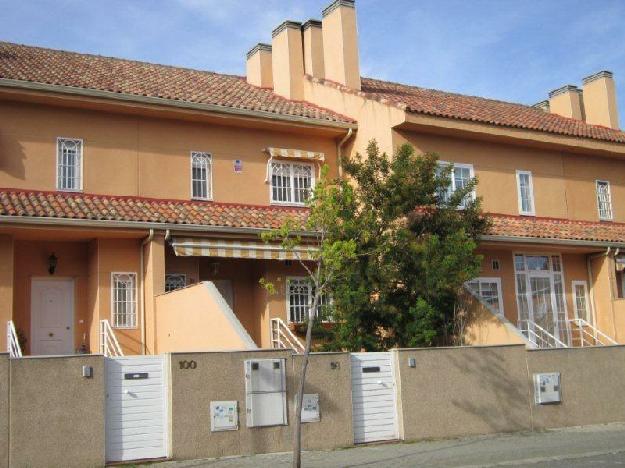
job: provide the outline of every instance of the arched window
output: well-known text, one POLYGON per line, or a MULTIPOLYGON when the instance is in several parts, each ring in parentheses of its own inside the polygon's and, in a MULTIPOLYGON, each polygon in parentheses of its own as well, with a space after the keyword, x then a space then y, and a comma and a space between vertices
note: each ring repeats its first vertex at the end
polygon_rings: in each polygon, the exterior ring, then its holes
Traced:
POLYGON ((211 176, 211 154, 204 152, 191 152, 191 184, 192 198, 199 199, 208 200, 212 198, 211 176))

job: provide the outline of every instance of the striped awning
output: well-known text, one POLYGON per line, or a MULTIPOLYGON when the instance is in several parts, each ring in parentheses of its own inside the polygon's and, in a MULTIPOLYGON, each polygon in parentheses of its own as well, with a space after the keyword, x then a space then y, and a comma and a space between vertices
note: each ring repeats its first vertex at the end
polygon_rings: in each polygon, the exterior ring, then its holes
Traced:
POLYGON ((261 241, 246 241, 222 239, 192 238, 186 238, 174 237, 171 243, 176 256, 200 256, 213 257, 288 260, 312 260, 314 252, 316 251, 315 247, 300 246, 292 250, 286 250, 282 246, 274 244, 268 244, 261 241))
POLYGON ((269 154, 271 158, 283 158, 304 159, 311 160, 324 161, 325 157, 324 153, 320 152, 307 151, 298 149, 293 149, 279 148, 269 147, 265 149, 269 154))

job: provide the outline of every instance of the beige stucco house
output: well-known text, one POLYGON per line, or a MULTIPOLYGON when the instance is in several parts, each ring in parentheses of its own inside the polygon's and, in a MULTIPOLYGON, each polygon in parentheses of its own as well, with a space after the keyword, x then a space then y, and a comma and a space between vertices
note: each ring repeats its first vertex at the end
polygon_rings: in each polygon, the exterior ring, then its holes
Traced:
POLYGON ((278 226, 288 217, 306 218, 305 197, 324 163, 338 176, 338 160, 362 151, 373 137, 388 154, 405 141, 421 152, 435 152, 454 167, 453 188, 475 176, 480 180, 475 192, 494 221, 491 232, 482 239, 483 273, 466 287, 474 301, 474 319, 467 329, 467 343, 523 343, 540 348, 625 343, 625 134, 619 128, 614 79, 607 70, 585 77, 581 89, 570 84, 549 93, 549 100, 532 107, 360 77, 355 2, 336 0, 323 11, 321 21, 285 21, 272 32, 272 44, 259 44, 248 51, 245 77, 234 76, 0 42, 0 215, 0 322, 8 324, 8 343, 0 337, 1 347, 19 341, 25 354, 115 351, 118 345, 124 354, 149 354, 178 350, 236 349, 293 345, 287 324, 300 321, 311 291, 291 253, 259 241, 259 233, 278 226), (278 286, 277 294, 269 295, 258 283, 263 276, 278 286))

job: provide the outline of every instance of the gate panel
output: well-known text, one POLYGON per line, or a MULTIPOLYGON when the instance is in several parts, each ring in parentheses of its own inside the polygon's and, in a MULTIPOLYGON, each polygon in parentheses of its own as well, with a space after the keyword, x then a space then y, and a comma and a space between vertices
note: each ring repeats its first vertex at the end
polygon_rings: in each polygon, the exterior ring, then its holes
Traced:
POLYGON ((353 426, 355 443, 361 443, 385 440, 393 440, 398 438, 397 410, 395 382, 392 354, 389 352, 351 353, 352 382, 353 426))
POLYGON ((167 457, 168 448, 167 431, 168 427, 167 412, 167 385, 165 356, 133 356, 131 357, 106 358, 106 461, 124 461, 167 457))

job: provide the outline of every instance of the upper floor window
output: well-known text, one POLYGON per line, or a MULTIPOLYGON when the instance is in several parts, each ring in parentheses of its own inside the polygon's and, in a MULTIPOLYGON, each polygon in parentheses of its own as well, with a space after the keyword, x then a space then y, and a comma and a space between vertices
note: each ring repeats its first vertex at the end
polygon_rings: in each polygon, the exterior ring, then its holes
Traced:
POLYGON ((523 171, 517 170, 516 172, 518 195, 518 203, 519 213, 522 215, 529 215, 534 216, 535 214, 532 173, 529 171, 523 171))
POLYGON ((119 328, 135 328, 137 325, 137 310, 136 287, 136 273, 111 273, 111 294, 112 316, 113 326, 119 328))
POLYGON ((192 198, 199 199, 208 200, 212 198, 211 169, 211 154, 204 152, 191 152, 191 184, 192 198))
MULTIPOLYGON (((446 192, 442 194, 444 201, 448 201, 453 193, 457 190, 464 189, 471 181, 474 177, 474 170, 473 165, 469 164, 453 163, 443 162, 445 161, 439 161, 439 168, 441 169, 448 165, 453 164, 453 170, 450 176, 450 184, 446 192)), ((469 202, 475 199, 475 192, 474 190, 461 202, 461 207, 465 207, 469 202)))
POLYGON ((300 163, 282 162, 270 161, 271 187, 271 203, 279 203, 303 205, 310 195, 314 182, 314 173, 312 164, 300 163))
POLYGON ((82 149, 83 145, 81 139, 61 138, 57 138, 57 190, 77 191, 82 190, 82 149))
POLYGON ((603 180, 596 180, 596 192, 599 217, 602 220, 612 220, 613 218, 612 205, 610 187, 610 182, 603 180))

